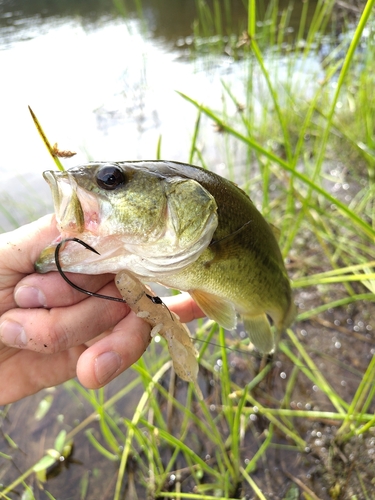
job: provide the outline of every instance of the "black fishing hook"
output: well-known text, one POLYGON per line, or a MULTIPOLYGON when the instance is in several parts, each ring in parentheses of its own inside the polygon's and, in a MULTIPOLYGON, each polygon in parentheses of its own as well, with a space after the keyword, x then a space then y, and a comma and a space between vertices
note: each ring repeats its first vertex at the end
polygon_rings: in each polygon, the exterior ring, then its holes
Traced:
MULTIPOLYGON (((59 252, 63 244, 69 241, 73 241, 79 243, 87 249, 98 255, 101 254, 92 247, 83 241, 77 238, 67 238, 58 243, 55 249, 55 261, 58 271, 61 276, 70 286, 79 291, 90 296, 107 300, 110 300, 123 303, 127 303, 124 299, 100 294, 86 290, 80 287, 71 281, 65 274, 60 264, 59 256, 59 252)), ((146 297, 150 299, 152 303, 156 304, 160 304, 167 308, 172 320, 174 321, 173 315, 169 309, 164 303, 159 296, 153 296, 145 293, 146 297)))
POLYGON ((63 244, 69 241, 73 241, 79 243, 87 249, 93 252, 98 255, 101 254, 98 252, 88 244, 77 238, 68 238, 63 240, 56 246, 55 253, 55 261, 57 269, 61 276, 70 286, 79 291, 87 295, 103 299, 110 300, 118 302, 127 303, 124 299, 100 294, 86 290, 80 287, 71 281, 65 274, 60 264, 59 257, 59 252, 63 244))

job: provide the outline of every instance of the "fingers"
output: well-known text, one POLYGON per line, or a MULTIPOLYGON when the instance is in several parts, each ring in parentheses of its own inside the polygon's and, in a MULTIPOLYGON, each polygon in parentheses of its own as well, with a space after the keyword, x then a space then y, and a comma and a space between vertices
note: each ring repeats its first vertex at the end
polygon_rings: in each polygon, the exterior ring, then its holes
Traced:
MULTIPOLYGON (((94 298, 87 299, 68 307, 59 307, 51 309, 14 309, 3 314, 0 329, 0 339, 7 345, 13 345, 24 349, 13 349, 0 345, 0 380, 12 381, 1 385, 0 396, 0 404, 6 404, 48 387, 59 384, 77 375, 81 383, 88 388, 98 388, 106 384, 128 368, 142 356, 150 341, 150 326, 130 311, 125 304, 110 302, 94 298), (21 327, 15 341, 11 342, 4 326, 11 321, 21 327), (111 333, 103 334, 87 348, 87 342, 115 325, 111 333)), ((204 315, 188 294, 183 294, 164 299, 166 304, 186 322, 204 315)), ((112 282, 101 289, 99 293, 108 294, 114 293, 112 282)))
MULTIPOLYGON (((129 313, 129 309, 126 304, 103 300, 94 297, 90 297, 69 307, 57 307, 50 309, 12 309, 1 316, 0 331, 0 340, 6 345, 20 348, 24 348, 46 354, 52 354, 82 344, 115 325, 129 313)), ((99 291, 103 294, 108 295, 114 294, 113 285, 109 284, 99 291)))
MULTIPOLYGON (((14 297, 16 305, 23 308, 44 307, 50 308, 57 307, 63 307, 71 305, 86 299, 87 295, 75 289, 70 285, 56 272, 52 272, 45 275, 33 274, 27 276, 19 282, 15 289, 14 297)), ((97 292, 106 284, 114 281, 114 275, 110 274, 95 276, 90 276, 68 273, 65 275, 76 285, 88 291, 97 292)), ((120 296, 114 284, 108 293, 111 296, 120 297, 120 296)))
MULTIPOLYGON (((77 368, 77 375, 81 383, 87 388, 96 389, 108 383, 138 360, 147 348, 150 341, 150 326, 131 312, 122 320, 117 324, 111 334, 98 341, 82 353, 78 361, 77 368)), ((188 294, 181 294, 176 296, 164 298, 163 301, 185 322, 204 316, 204 314, 188 294)))
MULTIPOLYGON (((103 300, 94 297, 90 297, 76 304, 65 307, 54 307, 50 309, 13 309, 2 315, 0 326, 0 339, 5 345, 32 350, 46 354, 50 354, 82 344, 97 336, 102 332, 112 328, 130 312, 126 304, 103 300)), ((205 315, 188 294, 181 294, 177 296, 165 298, 165 304, 180 317, 182 322, 188 322, 205 315)), ((105 295, 116 296, 116 288, 112 282, 98 291, 105 295)), ((69 304, 69 299, 65 300, 58 295, 54 302, 60 300, 60 305, 64 303, 69 304)))
POLYGON ((49 356, 25 350, 16 350, 12 353, 7 353, 9 357, 1 362, 0 367, 0 380, 7 383, 1 383, 0 400, 0 405, 5 405, 37 392, 44 388, 57 385, 76 376, 76 367, 79 357, 86 348, 84 345, 49 356))
POLYGON ((103 386, 128 368, 142 356, 150 341, 150 326, 131 312, 124 320, 120 321, 112 333, 98 341, 88 348, 84 345, 68 349, 51 355, 47 355, 26 350, 0 348, 0 381, 7 381, 7 384, 1 384, 0 399, 0 405, 5 405, 37 392, 44 388, 60 384, 76 376, 85 387, 94 389, 103 386))
POLYGON ((179 316, 181 322, 186 323, 205 316, 204 312, 200 308, 188 293, 181 293, 181 294, 173 296, 163 298, 163 302, 175 313, 179 316))
POLYGON ((54 240, 59 234, 57 229, 55 220, 53 215, 47 215, 36 221, 21 227, 13 231, 6 233, 0 235, 1 268, 5 267, 8 269, 15 269, 22 274, 28 274, 34 272, 34 264, 42 250, 54 240))
POLYGON ((96 389, 106 384, 121 373, 128 368, 140 358, 146 349, 150 341, 150 326, 131 312, 126 318, 119 322, 111 334, 100 340, 84 351, 78 361, 77 368, 77 375, 81 383, 87 388, 96 389))

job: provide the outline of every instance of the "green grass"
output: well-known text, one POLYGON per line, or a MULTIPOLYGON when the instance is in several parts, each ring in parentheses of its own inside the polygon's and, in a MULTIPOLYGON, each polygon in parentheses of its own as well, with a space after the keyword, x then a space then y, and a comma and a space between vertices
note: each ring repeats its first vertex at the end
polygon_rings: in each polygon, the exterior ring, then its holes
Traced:
MULTIPOLYGON (((236 58, 247 62, 242 92, 234 91, 224 78, 222 82, 223 108, 215 110, 199 101, 199 96, 180 95, 198 110, 186 160, 204 166, 208 164, 201 145, 203 119, 214 123, 224 136, 230 176, 238 182, 233 150, 241 149, 245 165, 240 182, 250 195, 257 193, 256 201, 269 221, 277 224, 281 230, 280 244, 284 255, 289 257, 294 291, 301 306, 293 328, 288 330, 279 345, 274 362, 257 369, 260 360, 248 350, 247 340, 225 335, 223 330, 210 321, 201 321, 194 334, 200 351, 201 385, 205 384, 205 401, 197 402, 192 388, 175 380, 167 354, 154 343, 133 368, 135 375, 131 383, 108 398, 106 389, 87 391, 74 381, 65 384, 66 390, 92 408, 88 416, 65 434, 58 434, 54 447, 2 491, 0 497, 13 498, 9 492, 20 485, 26 493, 30 477, 58 460, 65 447, 84 433, 90 444, 104 459, 117 467, 113 499, 136 499, 135 484, 144 498, 207 499, 268 498, 270 493, 266 472, 275 454, 285 453, 293 463, 299 459, 302 464, 314 451, 325 466, 321 451, 311 438, 312 430, 322 433, 328 424, 334 430, 325 445, 332 459, 347 452, 345 447, 361 439, 374 438, 375 352, 366 342, 366 331, 352 344, 356 331, 346 333, 342 323, 340 341, 350 350, 358 348, 358 365, 349 367, 339 350, 324 353, 317 342, 307 340, 303 332, 310 331, 322 336, 328 316, 347 318, 356 306, 365 320, 375 300, 374 209, 374 168, 375 164, 373 76, 375 72, 373 10, 375 0, 368 0, 347 45, 332 49, 323 61, 324 75, 311 75, 313 84, 308 90, 294 78, 295 68, 316 54, 335 2, 319 2, 307 33, 307 2, 303 5, 299 28, 292 43, 287 39, 291 9, 278 13, 277 2, 271 3, 261 23, 257 23, 257 6, 255 0, 248 0, 247 38, 228 39, 231 3, 208 2, 197 0, 199 19, 195 24, 195 51, 207 51, 204 39, 213 41, 210 51, 222 51, 225 44, 231 43, 236 58), (124 417, 116 407, 132 393, 139 394, 131 417, 124 417), (326 360, 344 373, 351 390, 344 390, 333 370, 324 365, 326 360), (336 168, 351 178, 350 199, 346 199, 345 180, 335 173, 336 168), (308 310, 302 308, 304 292, 316 294, 313 304, 308 310), (278 80, 280 56, 288 52, 282 84, 278 80), (255 92, 255 74, 263 83, 263 102, 255 92), (311 330, 317 320, 320 328, 311 330)), ((307 498, 321 498, 305 478, 309 465, 274 477, 278 494, 289 480, 291 489, 307 498)), ((370 483, 363 479, 353 464, 358 476, 356 498, 374 498, 370 483)), ((347 484, 334 477, 329 485, 331 498, 345 498, 347 484)), ((79 498, 88 498, 90 478, 85 477, 79 498)), ((157 157, 163 157, 161 136, 157 146, 157 157)))

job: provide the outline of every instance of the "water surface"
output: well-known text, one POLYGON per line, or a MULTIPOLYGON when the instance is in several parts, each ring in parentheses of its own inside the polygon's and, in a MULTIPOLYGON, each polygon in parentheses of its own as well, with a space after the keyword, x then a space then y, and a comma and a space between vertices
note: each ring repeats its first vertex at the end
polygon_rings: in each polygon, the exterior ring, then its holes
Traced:
MULTIPOLYGON (((141 14, 129 9, 121 16, 112 3, 97 0, 73 2, 65 2, 7 0, 0 4, 0 65, 2 73, 0 99, 1 118, 0 125, 1 148, 0 169, 2 181, 0 191, 0 229, 5 230, 51 209, 49 192, 42 179, 42 172, 54 166, 31 121, 27 106, 33 108, 52 143, 58 142, 60 148, 76 151, 77 155, 66 163, 66 167, 93 160, 155 159, 158 140, 162 135, 162 158, 180 161, 188 159, 194 124, 197 111, 177 94, 177 90, 217 109, 222 107, 222 79, 237 92, 243 92, 243 82, 247 74, 246 64, 225 53, 193 57, 191 48, 194 21, 196 13, 194 0, 143 1, 141 14), (5 212, 10 203, 14 204, 13 219, 5 212), (30 186, 38 186, 34 197, 30 186), (38 201, 41 196, 46 203, 38 201)), ((225 158, 223 141, 209 124, 199 145, 212 169, 225 173, 225 158)), ((237 35, 246 27, 247 17, 241 1, 233 1, 229 30, 237 35)), ((293 12, 292 25, 300 18, 298 9, 293 12)), ((233 159, 240 165, 247 158, 239 155, 233 159)))

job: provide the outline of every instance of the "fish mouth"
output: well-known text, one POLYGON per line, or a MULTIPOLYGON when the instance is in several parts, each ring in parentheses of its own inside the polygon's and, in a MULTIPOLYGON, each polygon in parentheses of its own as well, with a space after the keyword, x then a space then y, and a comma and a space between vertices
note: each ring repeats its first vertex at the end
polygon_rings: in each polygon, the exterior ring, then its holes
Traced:
MULTIPOLYGON (((62 240, 74 237, 88 241, 92 240, 92 244, 96 246, 96 236, 98 235, 100 223, 100 206, 98 201, 94 195, 78 185, 73 175, 68 171, 59 172, 55 171, 44 171, 43 176, 51 190, 55 212, 57 227, 60 233, 57 239, 53 241, 50 245, 43 250, 35 264, 36 271, 40 273, 45 273, 56 269, 55 258, 55 250, 58 243, 62 240)), ((77 249, 74 253, 74 258, 79 262, 85 260, 85 255, 77 249)), ((64 264, 64 250, 61 254, 61 263, 64 264)), ((67 259, 70 263, 75 259, 68 255, 67 259)))
POLYGON ((43 173, 44 178, 50 186, 55 210, 56 218, 60 231, 72 233, 81 233, 84 229, 84 213, 77 191, 78 186, 73 177, 67 172, 47 171, 43 173))

